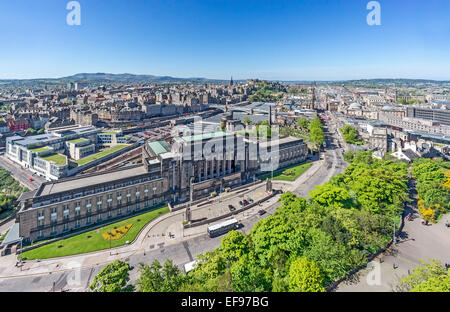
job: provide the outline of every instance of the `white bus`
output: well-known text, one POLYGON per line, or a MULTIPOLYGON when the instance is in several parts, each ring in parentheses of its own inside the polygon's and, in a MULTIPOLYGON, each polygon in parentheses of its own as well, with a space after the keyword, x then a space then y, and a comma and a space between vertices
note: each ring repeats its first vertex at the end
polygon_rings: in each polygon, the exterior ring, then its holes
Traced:
POLYGON ((212 225, 208 227, 207 231, 209 236, 211 237, 215 237, 226 233, 237 228, 238 222, 237 220, 233 218, 234 219, 227 220, 218 224, 212 225))

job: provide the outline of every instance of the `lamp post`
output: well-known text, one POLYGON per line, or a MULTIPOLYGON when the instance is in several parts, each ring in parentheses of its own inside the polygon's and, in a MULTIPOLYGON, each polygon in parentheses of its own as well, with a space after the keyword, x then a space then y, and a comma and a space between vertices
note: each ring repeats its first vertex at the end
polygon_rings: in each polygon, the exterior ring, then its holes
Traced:
POLYGON ((111 248, 111 232, 110 231, 108 232, 110 244, 109 243, 110 247, 109 245, 110 253, 110 257, 112 255, 111 248))
POLYGON ((395 245, 397 243, 396 236, 396 223, 394 219, 393 226, 393 241, 395 245))
POLYGON ((23 241, 23 237, 21 237, 20 240, 20 246, 19 261, 20 271, 22 271, 22 257, 23 241))

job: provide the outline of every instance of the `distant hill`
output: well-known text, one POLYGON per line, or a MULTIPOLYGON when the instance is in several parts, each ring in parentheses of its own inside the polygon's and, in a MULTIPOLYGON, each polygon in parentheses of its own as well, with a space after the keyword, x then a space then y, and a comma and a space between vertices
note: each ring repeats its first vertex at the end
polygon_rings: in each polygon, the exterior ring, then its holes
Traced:
POLYGON ((219 80, 195 77, 185 78, 180 78, 168 76, 142 75, 128 74, 129 73, 121 74, 99 73, 80 73, 75 75, 61 78, 59 79, 65 81, 70 81, 103 82, 101 81, 108 82, 133 83, 146 82, 168 82, 191 81, 198 82, 223 81, 219 80))
MULTIPOLYGON (((25 79, 10 79, 0 80, 0 87, 12 87, 49 86, 63 86, 69 82, 87 83, 91 85, 106 84, 125 84, 148 83, 173 83, 182 82, 211 83, 227 83, 228 80, 211 79, 198 77, 182 78, 167 76, 145 75, 138 75, 126 73, 122 74, 100 73, 79 73, 71 76, 59 78, 25 79)), ((314 81, 302 80, 278 81, 284 84, 322 84, 375 87, 384 86, 411 86, 419 84, 449 84, 450 81, 442 81, 422 79, 371 79, 349 80, 321 81, 314 81)), ((241 82, 245 80, 235 80, 235 82, 241 82)))
POLYGON ((22 79, 8 79, 0 80, 0 86, 15 87, 25 87, 41 85, 46 85, 50 86, 63 85, 69 82, 75 82, 92 84, 113 83, 125 84, 144 83, 167 83, 186 82, 209 83, 213 82, 216 83, 227 82, 224 80, 219 80, 195 77, 187 78, 180 78, 168 76, 142 75, 128 74, 129 73, 122 74, 100 73, 80 73, 75 75, 59 78, 22 79))

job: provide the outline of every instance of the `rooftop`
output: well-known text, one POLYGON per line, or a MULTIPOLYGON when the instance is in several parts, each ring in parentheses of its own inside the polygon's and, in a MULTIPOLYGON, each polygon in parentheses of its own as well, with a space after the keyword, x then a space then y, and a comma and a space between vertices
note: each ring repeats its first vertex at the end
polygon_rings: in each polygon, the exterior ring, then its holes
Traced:
POLYGON ((31 148, 30 151, 33 152, 37 153, 47 151, 50 149, 47 147, 39 147, 37 148, 31 148))
POLYGON ((156 155, 158 155, 164 153, 169 152, 169 145, 164 141, 156 141, 154 142, 149 142, 148 144, 149 146, 155 154, 156 155))
POLYGON ((82 142, 88 141, 88 140, 83 138, 79 138, 79 139, 70 140, 67 142, 75 144, 82 142))
POLYGON ((59 166, 63 166, 67 165, 67 158, 65 155, 59 154, 50 154, 52 155, 44 156, 40 156, 40 158, 47 161, 52 162, 59 166))
POLYGON ((194 135, 190 136, 186 136, 182 138, 185 142, 189 142, 202 140, 206 140, 219 137, 223 137, 232 134, 225 131, 219 131, 215 132, 212 132, 194 135))
POLYGON ((128 169, 107 172, 95 174, 87 176, 82 176, 75 178, 62 179, 60 180, 44 184, 41 192, 36 194, 38 196, 42 196, 54 194, 68 191, 80 188, 116 181, 122 179, 140 175, 147 173, 146 169, 142 166, 138 166, 140 167, 126 168, 128 169))

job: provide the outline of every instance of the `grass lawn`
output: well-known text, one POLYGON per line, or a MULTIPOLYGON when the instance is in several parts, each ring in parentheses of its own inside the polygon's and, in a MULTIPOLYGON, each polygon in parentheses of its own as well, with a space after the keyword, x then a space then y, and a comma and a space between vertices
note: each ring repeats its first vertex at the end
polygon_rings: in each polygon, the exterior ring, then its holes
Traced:
POLYGON ((48 161, 53 162, 59 166, 64 166, 67 164, 67 160, 66 156, 59 154, 52 154, 54 155, 45 156, 41 156, 40 158, 48 161))
POLYGON ((116 247, 125 245, 126 241, 132 242, 136 237, 142 228, 152 220, 162 214, 169 212, 168 207, 164 207, 127 219, 87 232, 62 240, 22 253, 24 257, 31 260, 36 259, 42 259, 66 256, 79 254, 107 249, 110 247, 110 241, 103 238, 102 234, 111 231, 116 227, 117 229, 126 225, 133 224, 126 234, 119 239, 115 240, 111 240, 111 247, 116 247))
POLYGON ((3 235, 1 235, 0 239, 0 243, 3 241, 9 231, 8 229, 3 235))
POLYGON ((120 145, 118 145, 114 147, 110 148, 98 153, 88 156, 77 161, 75 162, 80 166, 81 166, 93 161, 104 157, 110 154, 120 150, 129 146, 130 145, 124 144, 120 145))
MULTIPOLYGON (((307 170, 312 166, 312 163, 304 163, 304 164, 292 166, 287 168, 274 171, 273 176, 275 181, 276 180, 293 181, 295 180, 307 170)), ((271 173, 267 173, 260 176, 259 178, 262 180, 270 179, 271 177, 271 173)))
POLYGON ((82 142, 87 141, 87 139, 81 138, 77 139, 76 139, 68 141, 69 142, 75 144, 82 142))
POLYGON ((50 149, 46 147, 40 147, 38 148, 30 149, 30 151, 38 153, 40 152, 47 151, 50 149))

